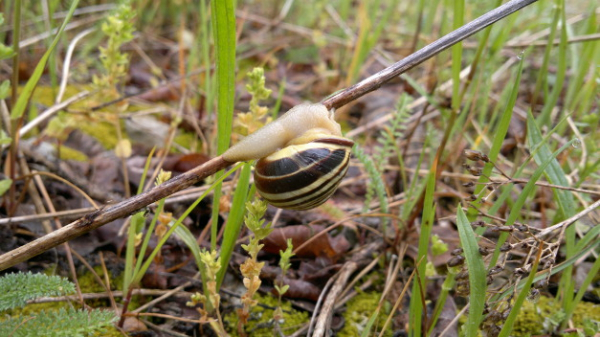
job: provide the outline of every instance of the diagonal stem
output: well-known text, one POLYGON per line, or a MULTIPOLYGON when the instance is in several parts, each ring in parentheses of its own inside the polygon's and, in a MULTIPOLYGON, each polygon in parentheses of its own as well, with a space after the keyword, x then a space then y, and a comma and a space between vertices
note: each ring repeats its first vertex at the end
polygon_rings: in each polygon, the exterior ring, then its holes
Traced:
POLYGON ((379 88, 385 83, 434 56, 446 49, 492 24, 521 9, 537 1, 538 0, 512 0, 483 15, 467 24, 451 32, 414 53, 395 63, 389 67, 338 93, 321 102, 329 109, 333 108, 337 109, 352 101, 379 88))

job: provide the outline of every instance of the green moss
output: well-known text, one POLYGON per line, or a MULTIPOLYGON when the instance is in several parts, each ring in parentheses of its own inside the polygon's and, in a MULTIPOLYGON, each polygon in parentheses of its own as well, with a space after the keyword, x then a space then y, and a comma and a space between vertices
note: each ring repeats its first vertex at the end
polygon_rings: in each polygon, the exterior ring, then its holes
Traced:
MULTIPOLYGON (((201 144, 198 139, 195 133, 185 132, 180 130, 174 139, 174 143, 175 143, 193 152, 201 152, 201 144)), ((178 153, 179 152, 176 147, 172 147, 172 152, 178 153)))
MULTIPOLYGON (((104 287, 98 283, 93 274, 86 269, 82 274, 78 276, 78 281, 83 293, 97 293, 106 291, 104 287)), ((118 274, 116 276, 109 272, 108 278, 110 282, 110 289, 113 290, 121 289, 123 282, 123 273, 118 274)), ((86 304, 94 308, 111 306, 108 298, 101 298, 103 299, 86 300, 86 304)), ((132 296, 129 306, 129 310, 133 310, 140 306, 146 300, 140 296, 132 296)), ((104 274, 101 266, 93 267, 95 271, 104 282, 105 279, 104 274)), ((117 297, 117 303, 119 300, 117 297)))
MULTIPOLYGON (((550 297, 541 296, 536 303, 529 301, 525 302, 515 322, 512 334, 514 336, 526 336, 552 333, 560 323, 564 317, 564 313, 559 303, 550 297)), ((576 307, 573 314, 572 319, 575 328, 583 329, 585 320, 600 321, 600 306, 587 302, 580 302, 576 307)))
MULTIPOLYGON (((345 319, 345 324, 342 330, 337 335, 341 337, 360 336, 367 324, 371 316, 376 310, 380 299, 381 293, 377 292, 365 292, 357 295, 348 302, 346 311, 343 315, 345 319)), ((384 310, 378 314, 376 323, 371 331, 375 331, 375 329, 380 329, 384 324, 389 314, 384 310)), ((392 336, 391 324, 384 333, 384 336, 392 336)))
POLYGON ((112 326, 109 326, 93 334, 92 335, 92 336, 97 337, 123 337, 123 333, 119 331, 116 327, 112 326))
POLYGON ((116 129, 114 124, 107 122, 96 122, 90 121, 86 123, 81 123, 76 127, 85 133, 98 140, 102 144, 105 149, 113 149, 116 147, 118 140, 116 129))
POLYGON ((60 155, 60 159, 65 160, 72 160, 76 161, 83 162, 87 161, 89 158, 83 153, 77 150, 64 146, 60 146, 57 150, 60 155))
POLYGON ((542 334, 544 330, 544 326, 539 322, 544 322, 544 319, 552 316, 553 306, 552 300, 546 297, 540 297, 537 303, 529 301, 525 301, 515 321, 512 333, 515 336, 528 336, 532 334, 542 334))
MULTIPOLYGON (((66 308, 70 306, 70 304, 66 302, 46 302, 44 303, 34 303, 25 305, 24 307, 16 308, 4 311, 3 313, 11 317, 17 317, 28 316, 39 312, 42 310, 52 310, 57 311, 61 308, 66 308)), ((4 320, 5 319, 0 319, 0 322, 4 320)), ((3 318, 1 314, 0 318, 3 318)))
MULTIPOLYGON (((84 293, 88 293, 103 292, 107 290, 103 286, 98 283, 94 275, 90 272, 87 269, 82 275, 78 275, 77 279, 82 292, 84 293)), ((94 270, 103 281, 104 279, 104 274, 101 266, 95 266, 94 270)), ((110 274, 109 276, 109 280, 112 279, 110 274)), ((113 289, 112 283, 110 288, 113 289)))
MULTIPOLYGON (((58 88, 52 88, 52 86, 44 85, 38 85, 35 90, 32 97, 32 103, 42 104, 45 107, 50 107, 54 105, 54 101, 58 93, 58 88)), ((62 101, 64 101, 72 96, 78 94, 82 91, 87 90, 92 90, 91 86, 83 84, 79 84, 75 85, 67 85, 63 96, 62 101)), ((93 105, 97 105, 99 102, 91 102, 87 99, 83 99, 70 105, 69 108, 72 109, 86 109, 93 105)))
MULTIPOLYGON (((272 336, 276 335, 274 328, 273 316, 274 310, 277 305, 277 299, 270 296, 263 296, 257 295, 255 299, 263 306, 258 305, 252 308, 249 321, 245 326, 245 330, 248 335, 255 337, 268 336, 272 336)), ((309 321, 309 317, 308 312, 293 310, 290 302, 282 301, 283 318, 282 322, 279 322, 279 326, 284 335, 289 335, 298 330, 301 326, 309 321)), ((233 312, 224 316, 224 323, 225 327, 232 337, 239 336, 237 327, 238 323, 237 313, 233 312)))
POLYGON ((580 328, 584 326, 584 321, 586 318, 595 321, 600 322, 600 305, 595 305, 589 302, 580 302, 576 307, 573 313, 572 318, 574 326, 578 327, 580 328))

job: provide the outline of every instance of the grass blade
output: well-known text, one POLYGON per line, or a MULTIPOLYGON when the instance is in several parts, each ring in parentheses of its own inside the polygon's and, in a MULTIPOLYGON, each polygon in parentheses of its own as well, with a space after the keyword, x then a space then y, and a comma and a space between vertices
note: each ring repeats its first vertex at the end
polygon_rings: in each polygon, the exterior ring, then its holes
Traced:
POLYGON ((600 259, 598 257, 590 269, 587 276, 581 284, 579 289, 573 301, 569 311, 565 312, 566 316, 565 320, 568 321, 571 317, 576 306, 582 299, 584 294, 594 279, 598 274, 600 270, 600 259))
POLYGON ((211 1, 211 6, 213 18, 213 28, 215 44, 217 85, 218 137, 217 152, 220 154, 227 150, 229 146, 232 127, 235 90, 236 38, 235 31, 236 25, 234 13, 235 8, 233 0, 223 0, 219 1, 211 1))
POLYGON ((199 269, 202 268, 202 262, 200 258, 200 247, 197 242, 195 237, 189 229, 185 226, 177 226, 174 233, 182 240, 191 251, 194 258, 199 269))
POLYGON ((153 261, 156 255, 165 243, 175 230, 199 203, 210 193, 227 177, 240 168, 242 164, 238 164, 223 175, 190 205, 186 210, 178 219, 169 229, 156 245, 155 249, 151 253, 141 267, 138 272, 135 272, 133 278, 131 282, 135 284, 135 283, 139 282, 153 261))
MULTIPOLYGON (((538 152, 534 154, 534 160, 538 163, 545 161, 549 161, 549 166, 545 173, 547 180, 552 184, 569 187, 569 183, 563 170, 559 163, 554 157, 550 157, 550 151, 547 144, 542 144, 538 152)), ((570 313, 574 309, 572 301, 574 290, 574 283, 571 279, 572 271, 572 265, 561 277, 559 285, 559 293, 562 294, 562 304, 565 311, 570 313)), ((553 189, 559 208, 559 220, 565 219, 575 214, 576 208, 573 196, 570 191, 565 190, 553 189)), ((533 115, 529 111, 527 127, 529 136, 528 139, 530 146, 538 144, 542 138, 540 129, 534 119, 533 115)), ((575 253, 575 243, 576 235, 574 226, 569 226, 565 231, 566 253, 567 258, 571 256, 575 253)))
POLYGON ((552 91, 547 99, 546 97, 544 106, 538 120, 540 126, 544 126, 550 122, 550 115, 552 111, 557 105, 558 100, 561 96, 566 75, 567 61, 567 39, 565 7, 564 0, 558 0, 556 6, 560 16, 560 40, 558 48, 558 60, 557 65, 556 78, 554 82, 552 91))
POLYGON ((466 337, 473 337, 478 336, 478 328, 482 318, 485 301, 485 295, 487 286, 486 277, 487 272, 482 259, 476 237, 468 219, 459 204, 457 215, 457 225, 460 239, 469 273, 469 283, 470 287, 469 304, 469 313, 466 325, 466 337))
MULTIPOLYGON (((539 165, 544 162, 550 160, 549 166, 545 173, 545 175, 550 183, 567 187, 570 185, 562 168, 556 159, 552 158, 552 154, 547 144, 544 143, 540 130, 535 122, 533 115, 529 111, 527 124, 528 134, 528 139, 529 147, 533 148, 539 144, 541 144, 539 150, 533 155, 535 162, 539 165)), ((563 217, 567 218, 575 214, 576 209, 571 191, 555 189, 554 191, 563 217)))
POLYGON ((71 4, 70 8, 62 24, 49 47, 44 54, 38 63, 29 79, 18 98, 16 103, 11 113, 11 119, 15 120, 21 117, 23 114, 31 96, 46 66, 47 62, 64 31, 67 24, 70 20, 78 4, 79 0, 74 0, 71 4))
MULTIPOLYGON (((233 198, 230 212, 226 223, 220 252, 221 260, 221 268, 217 276, 217 290, 219 289, 225 275, 234 248, 242 226, 244 216, 246 209, 245 205, 248 197, 249 183, 251 171, 251 164, 247 163, 244 163, 242 169, 233 198)), ((212 225, 216 227, 216 223, 212 225)))
MULTIPOLYGON (((511 210, 505 224, 507 226, 512 226, 518 218, 527 198, 531 193, 535 187, 535 183, 541 178, 541 176, 556 157, 556 156, 574 143, 575 139, 568 142, 559 149, 553 153, 536 169, 528 182, 524 187, 516 201, 512 206, 511 210)), ((500 248, 504 243, 508 237, 508 233, 502 233, 500 236, 493 255, 489 265, 491 267, 495 266, 497 260, 500 252, 500 248)))
MULTIPOLYGON (((558 264, 553 266, 553 268, 547 269, 537 273, 537 274, 532 282, 536 282, 548 277, 548 274, 555 275, 563 271, 571 266, 578 260, 596 248, 600 243, 600 239, 592 242, 589 246, 583 248, 570 258, 558 264)), ((491 298, 490 302, 496 302, 501 300, 512 294, 514 288, 509 288, 502 293, 496 295, 491 298)), ((526 280, 521 280, 516 288, 517 290, 522 289, 525 284, 526 280)))
POLYGON ((415 261, 422 261, 416 266, 418 278, 413 284, 412 291, 412 295, 410 303, 410 331, 412 336, 421 336, 423 307, 424 299, 422 294, 425 294, 426 281, 426 274, 427 256, 435 211, 435 205, 433 199, 435 190, 436 178, 436 166, 432 165, 432 169, 429 173, 425 192, 425 197, 423 207, 423 221, 421 225, 421 230, 418 249, 418 255, 415 261))
POLYGON ((361 334, 361 337, 369 337, 371 330, 376 321, 379 314, 380 308, 381 307, 377 307, 376 309, 370 317, 361 334))
MULTIPOLYGON (((497 159, 508 130, 513 113, 515 104, 518 96, 522 71, 524 60, 524 58, 521 58, 514 83, 513 84, 513 88, 507 105, 495 130, 492 146, 488 154, 491 163, 486 163, 483 169, 483 172, 478 181, 479 184, 475 187, 474 195, 478 195, 485 187, 484 183, 488 181, 493 169, 493 164, 497 159)), ((477 213, 476 209, 472 208, 468 212, 469 217, 473 220, 477 213)), ((477 203, 481 205, 481 200, 477 203)))
POLYGON ((525 300, 529 293, 530 288, 534 281, 541 257, 543 249, 543 242, 538 249, 538 253, 529 275, 512 307, 508 317, 504 323, 501 331, 500 332, 499 337, 508 337, 512 330, 516 318, 525 300))
MULTIPOLYGON (((232 128, 234 99, 235 95, 235 58, 236 50, 235 9, 234 0, 222 0, 220 1, 211 1, 213 35, 215 43, 216 67, 217 107, 218 116, 217 121, 218 138, 217 143, 217 154, 221 154, 228 149, 230 141, 232 128)), ((221 192, 221 185, 217 185, 215 191, 213 198, 212 223, 213 223, 211 234, 211 249, 216 249, 217 229, 216 225, 219 215, 219 207, 221 192)), ((221 177, 222 171, 220 171, 214 176, 217 178, 221 177)))

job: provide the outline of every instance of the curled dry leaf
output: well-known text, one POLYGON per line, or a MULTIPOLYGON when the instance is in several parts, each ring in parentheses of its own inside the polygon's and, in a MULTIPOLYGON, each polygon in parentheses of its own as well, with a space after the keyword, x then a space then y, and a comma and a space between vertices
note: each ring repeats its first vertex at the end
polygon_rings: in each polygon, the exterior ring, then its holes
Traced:
POLYGON ((148 270, 148 271, 143 277, 141 282, 143 286, 147 288, 158 289, 168 289, 167 278, 161 275, 166 272, 165 266, 161 263, 159 264, 153 263, 148 270))
POLYGON ((123 328, 124 331, 129 332, 137 332, 146 331, 148 330, 146 325, 140 320, 134 317, 126 317, 124 321, 123 328))
MULTIPOLYGON (((284 297, 288 298, 303 299, 317 301, 319 296, 321 292, 321 289, 308 281, 296 279, 292 279, 285 277, 284 278, 283 284, 290 286, 286 292, 285 291, 284 297)), ((277 289, 272 289, 272 293, 276 296, 278 296, 277 289)))

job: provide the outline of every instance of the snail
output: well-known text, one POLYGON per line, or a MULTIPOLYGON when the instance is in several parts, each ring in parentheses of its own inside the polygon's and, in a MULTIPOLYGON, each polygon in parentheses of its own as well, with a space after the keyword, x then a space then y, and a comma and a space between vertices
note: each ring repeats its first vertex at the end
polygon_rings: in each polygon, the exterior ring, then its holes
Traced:
POLYGON ((275 207, 298 210, 307 210, 323 204, 335 191, 348 169, 351 149, 354 143, 352 140, 342 137, 340 125, 334 120, 333 111, 328 111, 324 105, 304 103, 294 107, 279 118, 253 133, 223 153, 223 158, 228 162, 246 161, 258 159, 254 173, 254 180, 259 194, 275 207))

